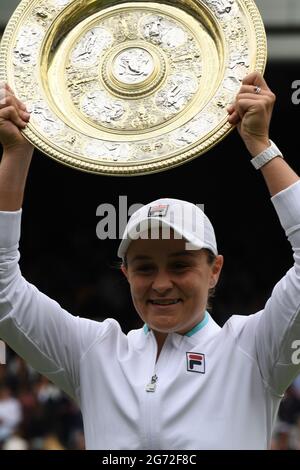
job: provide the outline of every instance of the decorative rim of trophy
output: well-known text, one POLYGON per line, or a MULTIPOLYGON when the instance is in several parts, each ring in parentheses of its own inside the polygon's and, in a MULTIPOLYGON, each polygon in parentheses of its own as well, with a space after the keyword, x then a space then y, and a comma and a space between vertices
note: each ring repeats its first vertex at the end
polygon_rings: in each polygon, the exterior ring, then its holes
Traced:
POLYGON ((264 72, 267 54, 265 29, 259 12, 253 0, 182 0, 154 2, 145 1, 127 2, 104 0, 22 0, 12 17, 3 35, 0 53, 0 79, 8 82, 19 98, 26 103, 31 115, 30 123, 23 133, 39 150, 63 164, 88 172, 108 175, 129 176, 159 172, 182 164, 206 152, 219 142, 231 131, 232 127, 227 121, 227 107, 234 99, 245 76, 252 71, 264 72))

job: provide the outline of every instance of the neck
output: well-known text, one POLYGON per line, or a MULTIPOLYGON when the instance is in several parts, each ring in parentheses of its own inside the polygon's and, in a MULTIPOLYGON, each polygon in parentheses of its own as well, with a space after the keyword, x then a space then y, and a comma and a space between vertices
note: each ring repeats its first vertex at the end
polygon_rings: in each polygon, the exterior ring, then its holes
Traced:
POLYGON ((168 335, 168 333, 163 333, 155 331, 152 332, 154 333, 157 343, 157 354, 156 361, 158 360, 159 356, 165 341, 168 335))
MULTIPOLYGON (((154 330, 153 331, 154 335, 156 339, 157 345, 157 356, 156 360, 158 360, 161 351, 168 335, 168 333, 159 332, 154 330)), ((208 319, 208 315, 206 311, 205 311, 203 316, 200 322, 199 322, 195 325, 187 330, 188 331, 182 331, 176 333, 183 335, 184 335, 190 332, 194 335, 194 331, 191 331, 196 327, 197 327, 201 329, 207 323, 208 319)))

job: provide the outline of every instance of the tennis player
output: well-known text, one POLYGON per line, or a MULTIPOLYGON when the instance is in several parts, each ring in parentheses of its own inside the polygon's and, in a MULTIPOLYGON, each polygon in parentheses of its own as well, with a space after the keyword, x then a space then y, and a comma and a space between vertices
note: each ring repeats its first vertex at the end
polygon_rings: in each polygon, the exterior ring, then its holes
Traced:
POLYGON ((31 119, 24 106, 7 85, 1 85, 0 118, 0 140, 4 149, 0 168, 0 337, 31 365, 71 396, 81 406, 87 449, 268 449, 280 401, 287 387, 300 372, 299 355, 296 350, 300 337, 300 179, 286 162, 277 147, 269 138, 269 128, 275 97, 260 74, 254 73, 246 77, 234 103, 228 108, 229 122, 236 126, 251 156, 254 167, 260 170, 270 192, 272 202, 294 252, 294 265, 274 288, 272 295, 262 310, 249 316, 233 315, 221 329, 206 310, 209 293, 217 284, 224 259, 218 251, 214 230, 209 220, 199 208, 188 202, 175 199, 159 199, 138 210, 130 219, 119 248, 123 272, 130 284, 132 299, 138 314, 144 322, 144 327, 125 335, 114 318, 98 322, 73 316, 25 280, 20 271, 18 250, 23 194, 33 149, 20 133, 31 119))

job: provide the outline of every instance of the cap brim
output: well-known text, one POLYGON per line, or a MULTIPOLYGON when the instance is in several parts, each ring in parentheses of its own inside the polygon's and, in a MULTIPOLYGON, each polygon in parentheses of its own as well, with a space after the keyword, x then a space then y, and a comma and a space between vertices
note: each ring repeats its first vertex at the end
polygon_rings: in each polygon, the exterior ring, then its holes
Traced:
POLYGON ((147 237, 140 236, 143 234, 149 233, 149 229, 140 232, 138 238, 136 228, 140 224, 146 220, 148 221, 151 220, 155 224, 151 223, 151 228, 158 228, 164 226, 174 231, 175 239, 182 239, 186 241, 190 246, 186 249, 193 250, 199 250, 205 248, 209 248, 215 255, 215 248, 203 243, 198 239, 190 234, 183 231, 175 224, 172 224, 165 220, 160 219, 156 217, 150 217, 141 221, 137 221, 137 223, 133 225, 128 233, 128 236, 122 240, 119 246, 118 253, 118 257, 124 259, 125 256, 132 241, 139 239, 147 239, 147 237))

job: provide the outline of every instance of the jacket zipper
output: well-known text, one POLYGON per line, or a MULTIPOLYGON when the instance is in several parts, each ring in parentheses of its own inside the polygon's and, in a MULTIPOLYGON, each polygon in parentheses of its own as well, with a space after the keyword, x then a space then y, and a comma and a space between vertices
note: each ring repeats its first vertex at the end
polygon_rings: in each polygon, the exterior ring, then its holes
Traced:
POLYGON ((155 392, 156 388, 156 385, 158 380, 158 376, 155 374, 151 377, 151 381, 146 385, 146 389, 144 389, 148 392, 155 392))

